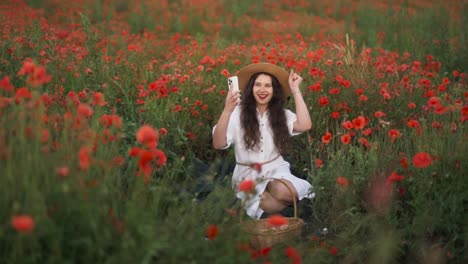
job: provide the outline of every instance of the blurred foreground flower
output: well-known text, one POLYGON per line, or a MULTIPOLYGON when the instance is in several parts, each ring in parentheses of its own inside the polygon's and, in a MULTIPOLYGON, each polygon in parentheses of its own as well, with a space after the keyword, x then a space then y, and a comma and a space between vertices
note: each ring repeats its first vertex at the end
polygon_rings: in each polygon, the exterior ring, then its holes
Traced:
POLYGON ((254 187, 254 181, 252 180, 243 180, 239 185, 239 191, 248 193, 252 191, 254 187))
POLYGON ((341 176, 338 176, 336 180, 336 183, 344 187, 346 187, 350 184, 349 183, 348 179, 341 176))
POLYGON ((35 223, 32 217, 28 215, 19 215, 12 217, 11 222, 12 227, 18 232, 23 233, 29 233, 33 231, 35 227, 35 223))
POLYGON ((216 237, 218 233, 218 227, 215 225, 211 224, 207 226, 206 231, 206 237, 211 240, 214 240, 216 237))
POLYGON ((275 227, 283 226, 288 224, 288 219, 283 216, 278 214, 274 214, 274 215, 269 216, 267 220, 269 224, 275 227))
POLYGON ((149 148, 156 148, 158 143, 158 132, 152 127, 148 125, 143 125, 143 126, 139 128, 136 134, 137 141, 142 144, 147 146, 149 148))

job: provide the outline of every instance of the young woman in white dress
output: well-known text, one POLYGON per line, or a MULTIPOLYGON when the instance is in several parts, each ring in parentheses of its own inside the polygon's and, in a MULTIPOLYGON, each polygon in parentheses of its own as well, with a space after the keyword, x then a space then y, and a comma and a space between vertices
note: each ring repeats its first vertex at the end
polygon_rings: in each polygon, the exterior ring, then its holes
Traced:
POLYGON ((305 198, 313 198, 312 186, 309 182, 291 174, 290 165, 282 156, 291 145, 289 141, 291 137, 311 129, 312 124, 309 112, 299 88, 303 78, 293 71, 288 72, 279 66, 268 63, 256 63, 245 66, 237 73, 240 91, 235 91, 230 87, 225 101, 225 105, 217 123, 213 129, 213 148, 218 149, 225 149, 233 145, 237 164, 233 172, 232 183, 233 188, 237 193, 237 197, 243 201, 247 215, 258 220, 264 213, 271 214, 277 213, 292 204, 294 200, 298 201, 305 198), (238 190, 238 184, 245 180, 255 180, 255 195, 248 195, 238 190), (294 97, 295 107, 295 113, 285 108, 286 99, 290 96, 294 97), (274 179, 281 179, 289 186, 287 187, 281 182, 274 179))

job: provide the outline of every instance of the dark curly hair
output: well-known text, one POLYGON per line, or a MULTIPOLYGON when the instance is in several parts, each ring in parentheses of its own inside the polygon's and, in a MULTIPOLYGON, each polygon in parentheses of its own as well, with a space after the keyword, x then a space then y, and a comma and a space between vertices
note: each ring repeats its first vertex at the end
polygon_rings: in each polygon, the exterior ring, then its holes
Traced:
POLYGON ((286 152, 289 146, 290 136, 287 125, 287 118, 284 110, 284 106, 286 102, 281 85, 275 76, 264 72, 260 72, 251 76, 243 93, 241 104, 241 126, 244 130, 244 141, 246 149, 257 150, 260 148, 260 135, 259 122, 257 116, 257 107, 255 98, 253 94, 253 88, 255 81, 259 75, 263 74, 271 77, 272 80, 273 94, 272 98, 268 104, 269 120, 273 134, 274 143, 279 152, 282 153, 286 152))

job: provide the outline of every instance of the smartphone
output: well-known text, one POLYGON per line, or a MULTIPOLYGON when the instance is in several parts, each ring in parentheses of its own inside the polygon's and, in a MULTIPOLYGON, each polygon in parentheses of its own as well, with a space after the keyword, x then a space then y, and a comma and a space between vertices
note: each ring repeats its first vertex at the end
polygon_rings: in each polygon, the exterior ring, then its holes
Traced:
POLYGON ((232 92, 238 91, 239 89, 238 77, 237 76, 233 76, 228 78, 228 87, 231 86, 232 86, 232 92))

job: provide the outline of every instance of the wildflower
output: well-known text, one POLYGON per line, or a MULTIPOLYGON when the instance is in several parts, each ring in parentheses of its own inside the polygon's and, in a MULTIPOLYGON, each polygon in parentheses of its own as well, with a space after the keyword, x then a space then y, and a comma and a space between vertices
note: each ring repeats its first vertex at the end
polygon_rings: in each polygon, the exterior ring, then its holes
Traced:
POLYGON ((0 89, 2 89, 8 92, 13 92, 15 88, 11 83, 10 78, 9 76, 5 76, 4 78, 0 80, 0 89))
POLYGON ((368 128, 364 130, 363 129, 362 134, 365 136, 370 136, 372 133, 372 129, 370 128, 368 128))
POLYGON ((292 264, 300 264, 301 262, 301 257, 298 251, 294 248, 290 246, 288 246, 285 250, 286 256, 290 259, 292 264))
POLYGON ((270 215, 267 220, 268 224, 269 224, 272 226, 277 227, 282 226, 288 224, 288 219, 285 217, 279 214, 272 214, 274 215, 270 215))
POLYGON ((318 99, 319 106, 325 106, 329 105, 329 101, 328 97, 325 96, 318 99))
POLYGON ((122 124, 122 121, 119 115, 113 115, 103 114, 99 120, 102 125, 106 127, 110 127, 113 126, 117 128, 120 128, 122 124))
POLYGON ((133 147, 129 150, 128 154, 130 157, 134 157, 138 156, 141 150, 141 149, 137 147, 133 147))
POLYGON ((93 114, 93 110, 89 105, 85 104, 79 104, 77 110, 78 114, 83 117, 89 117, 93 114))
POLYGON ((339 89, 335 87, 335 88, 330 89, 329 92, 331 94, 339 94, 340 92, 340 90, 339 89))
POLYGON ((364 147, 369 148, 370 148, 370 145, 367 139, 362 137, 358 139, 358 142, 364 146, 364 147))
POLYGON ((332 138, 332 134, 330 132, 326 132, 324 136, 322 136, 322 142, 326 144, 330 143, 330 142, 332 138))
POLYGON ((386 180, 386 184, 388 185, 394 182, 398 182, 403 180, 404 178, 404 176, 400 175, 395 172, 392 172, 390 176, 388 176, 386 180))
POLYGON ((355 129, 363 129, 365 127, 366 123, 366 121, 364 117, 363 116, 359 116, 355 118, 352 121, 352 123, 355 129))
POLYGON ((388 134, 390 138, 392 143, 396 140, 396 139, 401 137, 401 135, 399 131, 395 129, 391 129, 388 134))
POLYGON ((158 134, 156 130, 152 127, 149 125, 142 125, 138 130, 136 134, 136 137, 138 142, 145 145, 150 148, 156 148, 158 143, 158 134))
POLYGON ((211 240, 214 240, 218 234, 218 227, 215 225, 211 224, 207 226, 206 231, 206 237, 211 240))
POLYGON ((14 97, 15 99, 15 101, 18 105, 21 101, 21 99, 31 99, 32 95, 30 91, 25 87, 17 89, 14 97))
POLYGON ((336 112, 332 112, 330 116, 330 117, 334 119, 338 119, 340 117, 340 113, 335 111, 336 112))
POLYGON ((341 136, 341 142, 346 145, 350 143, 351 142, 351 138, 350 134, 345 134, 341 136))
POLYGON ((168 133, 167 129, 165 128, 160 128, 159 130, 159 134, 163 136, 167 135, 168 133))
POLYGON ((315 167, 318 168, 324 167, 323 166, 323 160, 319 159, 315 159, 314 164, 315 162, 315 167))
POLYGON ((318 83, 315 83, 309 86, 308 89, 309 91, 313 91, 317 92, 321 91, 321 82, 316 82, 318 83))
POLYGON ((342 123, 342 127, 346 129, 346 130, 350 130, 354 127, 353 122, 352 122, 348 120, 342 123))
POLYGON ((338 176, 336 180, 336 183, 344 187, 346 187, 350 184, 349 183, 348 179, 341 176, 338 176))
POLYGON ((101 92, 97 92, 93 94, 93 100, 92 104, 95 105, 104 106, 108 103, 107 102, 103 100, 103 94, 101 92))
POLYGON ((64 166, 56 168, 56 173, 59 177, 64 178, 68 176, 70 171, 68 166, 64 166))
POLYGON ((335 246, 330 246, 328 250, 331 255, 335 256, 339 253, 339 249, 335 246))
POLYGON ((419 152, 413 156, 412 162, 415 168, 424 168, 429 166, 432 164, 432 160, 429 154, 425 152, 419 152))
POLYGON ((240 192, 245 192, 247 193, 252 191, 255 185, 253 180, 244 180, 239 184, 239 186, 238 188, 240 192))
POLYGON ((159 149, 154 149, 153 152, 155 160, 156 165, 160 166, 164 166, 165 165, 167 161, 167 157, 165 153, 163 151, 159 149))
POLYGON ((19 215, 12 217, 11 222, 12 227, 18 232, 21 233, 29 233, 33 231, 35 227, 35 223, 33 218, 29 215, 19 215))
POLYGON ((89 168, 91 159, 88 147, 84 146, 79 151, 79 165, 82 170, 86 170, 89 168))
POLYGON ((223 69, 221 72, 222 75, 226 77, 229 77, 230 75, 229 71, 227 69, 223 69))
POLYGON ((182 110, 182 106, 181 105, 177 105, 172 108, 172 112, 180 112, 182 110))
POLYGON ((376 111, 374 114, 374 115, 376 118, 385 117, 386 115, 384 112, 380 111, 376 111))
POLYGON ((407 158, 403 158, 399 160, 400 165, 404 168, 408 168, 408 160, 407 158))

